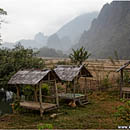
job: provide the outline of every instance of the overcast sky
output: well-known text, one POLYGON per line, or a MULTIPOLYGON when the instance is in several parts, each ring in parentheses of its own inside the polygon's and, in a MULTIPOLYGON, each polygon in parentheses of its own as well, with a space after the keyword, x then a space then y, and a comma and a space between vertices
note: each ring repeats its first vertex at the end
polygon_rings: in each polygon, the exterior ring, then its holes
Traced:
POLYGON ((105 3, 109 3, 113 0, 0 0, 0 8, 2 8, 7 11, 8 15, 5 18, 8 23, 6 24, 2 24, 2 27, 0 31, 2 33, 2 37, 3 41, 13 42, 22 39, 32 39, 36 33, 41 32, 42 32, 46 35, 50 35, 55 32, 66 23, 68 22, 75 17, 83 13, 85 13, 95 11, 100 11, 100 10, 105 3))

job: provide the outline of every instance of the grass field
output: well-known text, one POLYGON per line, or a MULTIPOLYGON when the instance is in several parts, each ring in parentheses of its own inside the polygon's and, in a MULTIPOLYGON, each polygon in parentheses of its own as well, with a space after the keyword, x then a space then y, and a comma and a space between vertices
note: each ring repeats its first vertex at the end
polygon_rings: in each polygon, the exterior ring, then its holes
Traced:
POLYGON ((70 108, 70 107, 66 105, 62 105, 60 109, 56 111, 51 111, 50 113, 46 113, 45 112, 44 117, 41 121, 39 114, 37 112, 33 113, 31 112, 20 114, 15 114, 5 115, 2 117, 0 117, 0 129, 8 128, 9 129, 19 128, 20 129, 27 129, 31 128, 35 129, 39 125, 51 124, 52 125, 54 129, 74 129, 78 128, 80 129, 84 128, 93 129, 114 129, 118 127, 118 125, 129 125, 128 123, 118 119, 115 117, 116 107, 122 104, 123 103, 119 101, 119 95, 117 91, 110 91, 108 92, 94 92, 91 94, 89 94, 89 98, 90 104, 87 105, 83 107, 70 108), (50 118, 50 115, 54 113, 63 113, 55 118, 50 118))

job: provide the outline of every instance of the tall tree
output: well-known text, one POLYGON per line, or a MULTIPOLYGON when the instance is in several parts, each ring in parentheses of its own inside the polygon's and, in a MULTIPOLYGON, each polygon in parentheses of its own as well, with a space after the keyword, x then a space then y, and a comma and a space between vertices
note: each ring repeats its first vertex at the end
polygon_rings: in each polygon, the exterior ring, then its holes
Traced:
POLYGON ((72 49, 73 52, 69 55, 69 57, 71 60, 73 62, 79 65, 80 65, 87 59, 88 59, 91 54, 89 52, 88 54, 88 50, 87 52, 84 47, 80 47, 82 48, 76 50, 72 49))

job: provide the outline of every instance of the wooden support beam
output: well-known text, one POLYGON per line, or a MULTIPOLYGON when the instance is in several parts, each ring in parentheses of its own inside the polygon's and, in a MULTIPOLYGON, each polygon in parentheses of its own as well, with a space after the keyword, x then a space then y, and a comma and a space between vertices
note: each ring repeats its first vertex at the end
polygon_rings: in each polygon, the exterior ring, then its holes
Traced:
POLYGON ((17 98, 19 101, 20 97, 20 90, 19 86, 16 86, 17 92, 17 98))
POLYGON ((121 71, 121 75, 120 88, 120 98, 122 98, 122 93, 123 81, 123 68, 121 71))
POLYGON ((85 76, 85 86, 84 87, 85 91, 85 95, 87 95, 87 80, 85 76))
POLYGON ((59 99, 57 86, 56 81, 55 79, 55 86, 56 98, 56 103, 59 108, 59 99))
POLYGON ((74 79, 73 88, 73 99, 75 102, 75 81, 74 79))
POLYGON ((43 113, 44 111, 42 107, 42 93, 41 86, 42 84, 40 82, 39 87, 39 96, 40 108, 40 113, 41 119, 43 117, 43 113))
POLYGON ((68 80, 66 84, 65 82, 66 86, 66 94, 68 92, 69 82, 68 80))
POLYGON ((37 87, 39 86, 35 85, 34 88, 35 86, 34 93, 34 97, 36 102, 38 102, 37 91, 37 87))

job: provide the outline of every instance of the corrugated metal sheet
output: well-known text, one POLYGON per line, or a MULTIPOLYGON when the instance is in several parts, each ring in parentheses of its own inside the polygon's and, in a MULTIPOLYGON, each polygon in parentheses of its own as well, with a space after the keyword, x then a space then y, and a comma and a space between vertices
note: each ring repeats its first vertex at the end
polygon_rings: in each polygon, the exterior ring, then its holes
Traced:
POLYGON ((24 84, 35 85, 36 84, 44 78, 51 70, 21 70, 19 71, 14 75, 12 77, 9 81, 8 83, 11 84, 24 84))
POLYGON ((85 65, 77 66, 63 65, 58 65, 60 66, 56 66, 58 67, 54 69, 54 70, 58 76, 59 76, 61 80, 66 81, 73 81, 74 78, 79 75, 79 74, 82 70, 84 67, 85 71, 85 75, 84 76, 88 77, 92 77, 91 73, 83 66, 85 65))

